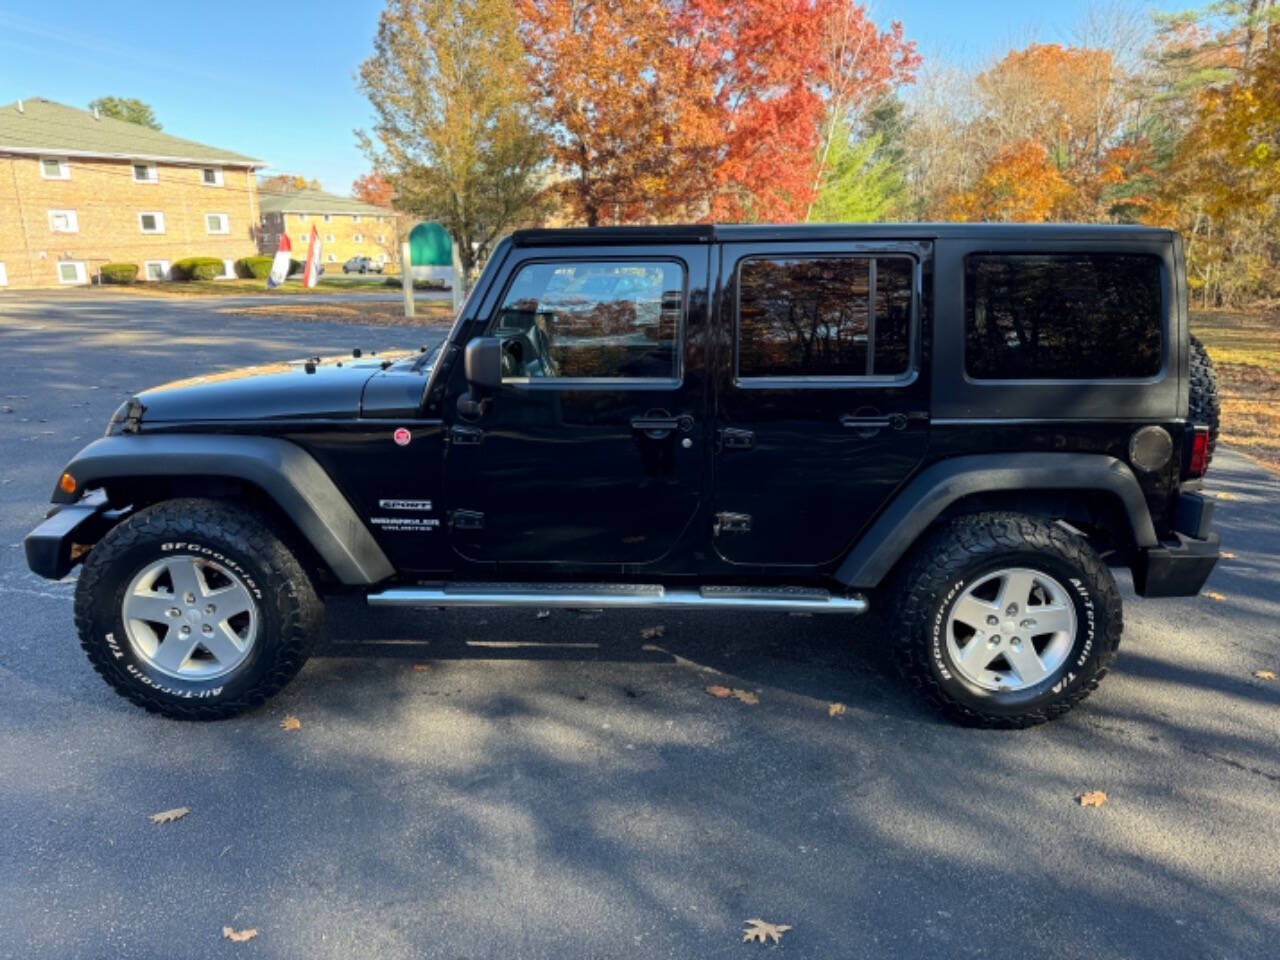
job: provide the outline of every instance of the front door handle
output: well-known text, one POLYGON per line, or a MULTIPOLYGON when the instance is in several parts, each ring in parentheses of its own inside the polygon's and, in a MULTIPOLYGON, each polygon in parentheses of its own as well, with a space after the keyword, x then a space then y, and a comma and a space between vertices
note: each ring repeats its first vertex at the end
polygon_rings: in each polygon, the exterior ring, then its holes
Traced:
POLYGON ((687 433, 693 429, 694 422, 692 416, 686 415, 677 416, 652 416, 648 415, 632 417, 631 426, 634 431, 642 432, 653 439, 660 439, 665 437, 676 430, 687 433))

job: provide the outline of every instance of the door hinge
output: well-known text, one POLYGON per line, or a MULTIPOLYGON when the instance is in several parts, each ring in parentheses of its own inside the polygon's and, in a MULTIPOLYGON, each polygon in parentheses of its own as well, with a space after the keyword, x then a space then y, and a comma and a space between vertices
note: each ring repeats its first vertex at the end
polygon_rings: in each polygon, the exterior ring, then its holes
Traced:
POLYGON ((751 449, 754 445, 755 435, 753 431, 740 428, 722 428, 717 431, 718 449, 751 449))
POLYGON ((448 517, 449 526, 453 529, 462 530, 479 530, 484 528, 484 512, 462 509, 456 509, 449 512, 448 517))
POLYGON ((751 529, 752 517, 748 514, 728 512, 716 513, 713 528, 713 535, 718 536, 722 533, 749 533, 751 529))
POLYGON ((449 435, 449 442, 454 445, 477 445, 482 442, 484 434, 481 429, 467 426, 455 425, 450 428, 449 435))

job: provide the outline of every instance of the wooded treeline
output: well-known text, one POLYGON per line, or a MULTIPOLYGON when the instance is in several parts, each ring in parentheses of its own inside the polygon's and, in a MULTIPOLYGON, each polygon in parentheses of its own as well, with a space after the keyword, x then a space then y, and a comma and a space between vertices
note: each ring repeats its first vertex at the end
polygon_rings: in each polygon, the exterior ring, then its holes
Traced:
POLYGON ((635 222, 949 220, 1142 222, 1178 228, 1186 238, 1191 286, 1198 305, 1227 305, 1280 296, 1280 15, 1276 0, 1242 0, 1159 18, 1122 6, 1098 8, 1082 19, 1069 44, 1028 44, 973 72, 922 60, 901 24, 876 25, 863 5, 841 0, 390 0, 359 80, 379 119, 364 143, 402 210, 439 219, 478 260, 514 225, 535 222, 602 224, 635 222))

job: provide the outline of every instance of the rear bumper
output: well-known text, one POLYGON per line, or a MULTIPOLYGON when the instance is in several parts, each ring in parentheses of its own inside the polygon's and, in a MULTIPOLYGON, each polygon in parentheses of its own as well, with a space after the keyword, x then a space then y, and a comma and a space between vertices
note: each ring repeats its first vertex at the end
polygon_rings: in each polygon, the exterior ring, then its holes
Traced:
POLYGON ((1163 542, 1158 546, 1141 550, 1131 568, 1136 592, 1143 597, 1170 597, 1195 595, 1200 591, 1219 558, 1220 546, 1219 536, 1210 530, 1214 504, 1195 492, 1182 492, 1175 513, 1175 540, 1163 542))
POLYGON ((54 507, 44 521, 23 539, 28 567, 35 573, 46 578, 56 580, 65 577, 79 559, 72 554, 73 544, 93 545, 111 524, 107 517, 108 503, 104 492, 96 491, 76 503, 54 507))

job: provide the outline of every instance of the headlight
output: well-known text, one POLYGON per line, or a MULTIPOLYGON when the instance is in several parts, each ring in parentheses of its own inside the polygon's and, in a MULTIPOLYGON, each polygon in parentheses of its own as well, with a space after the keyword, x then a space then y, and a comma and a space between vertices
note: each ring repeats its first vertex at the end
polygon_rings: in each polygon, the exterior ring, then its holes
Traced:
POLYGON ((110 436, 122 433, 134 433, 138 431, 140 418, 144 407, 136 397, 132 397, 119 406, 112 416, 107 426, 104 436, 110 436))

